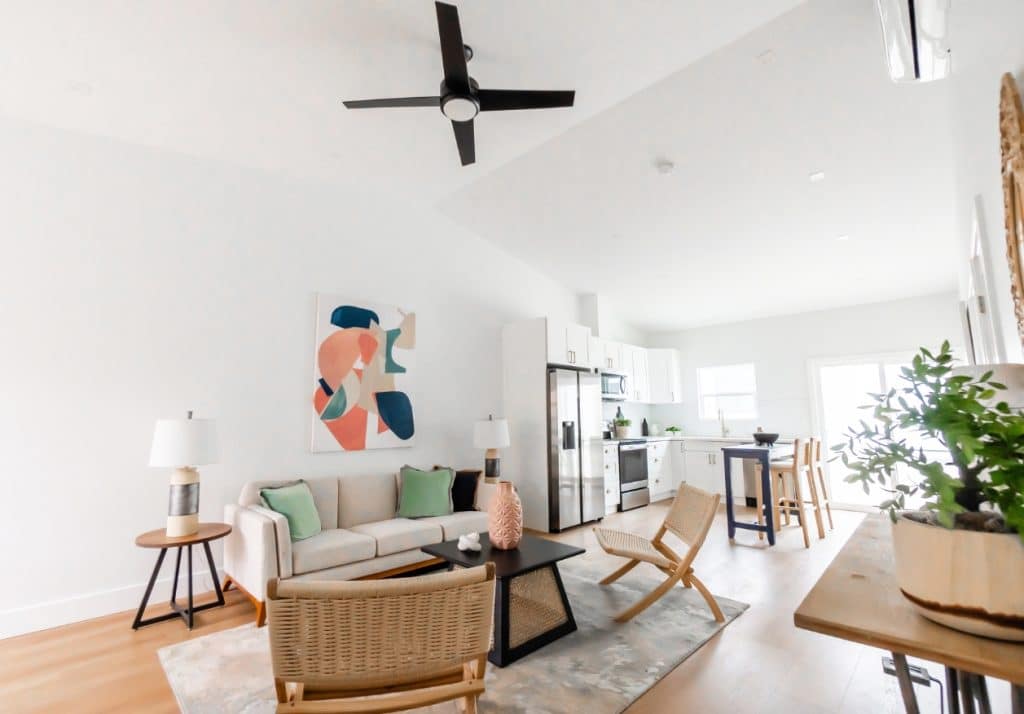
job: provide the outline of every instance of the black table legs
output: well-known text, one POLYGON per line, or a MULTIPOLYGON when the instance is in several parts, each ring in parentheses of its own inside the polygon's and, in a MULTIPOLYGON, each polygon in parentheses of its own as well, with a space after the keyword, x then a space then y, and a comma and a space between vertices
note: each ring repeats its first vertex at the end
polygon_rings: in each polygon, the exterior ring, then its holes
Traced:
POLYGON ((770 452, 766 450, 758 450, 753 453, 745 453, 741 456, 730 453, 731 449, 724 448, 725 500, 729 539, 732 541, 738 528, 766 533, 769 546, 774 546, 776 541, 773 511, 770 472, 770 452), (731 475, 731 463, 733 458, 755 458, 760 463, 760 470, 762 497, 762 506, 766 525, 762 526, 755 523, 749 523, 737 521, 735 515, 731 475))
POLYGON ((194 603, 192 545, 178 546, 170 600, 171 612, 143 620, 143 616, 168 549, 161 549, 131 628, 136 630, 144 626, 180 617, 191 631, 194 625, 194 616, 196 612, 224 605, 225 602, 218 578, 209 542, 203 541, 203 545, 217 597, 216 601, 196 606, 194 603), (177 603, 177 592, 183 549, 187 549, 187 606, 183 607, 177 603))
MULTIPOLYGON (((960 671, 950 667, 945 667, 945 683, 946 711, 950 714, 992 714, 991 706, 985 677, 976 674, 960 671)), ((893 659, 905 709, 908 714, 918 714, 919 710, 905 655, 893 652, 893 659)), ((1011 683, 1011 713, 1016 714, 1024 714, 1024 686, 1011 683)))

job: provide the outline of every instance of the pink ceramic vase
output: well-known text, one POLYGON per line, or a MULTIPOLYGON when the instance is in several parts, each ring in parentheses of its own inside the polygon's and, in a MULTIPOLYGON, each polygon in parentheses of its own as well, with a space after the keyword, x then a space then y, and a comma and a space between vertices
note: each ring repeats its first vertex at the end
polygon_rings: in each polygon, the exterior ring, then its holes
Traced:
POLYGON ((522 504, 510 481, 499 481, 497 494, 493 497, 488 508, 488 524, 490 541, 493 547, 504 550, 515 549, 518 545, 522 536, 522 504))

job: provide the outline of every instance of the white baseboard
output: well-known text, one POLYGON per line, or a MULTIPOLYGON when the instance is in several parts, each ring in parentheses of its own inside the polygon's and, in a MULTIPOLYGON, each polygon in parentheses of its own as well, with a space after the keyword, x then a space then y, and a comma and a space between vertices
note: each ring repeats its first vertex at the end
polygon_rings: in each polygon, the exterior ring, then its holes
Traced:
MULTIPOLYGON (((124 611, 131 611, 131 615, 125 617, 125 627, 129 628, 133 617, 145 591, 146 582, 113 589, 89 593, 8 610, 0 611, 0 639, 12 637, 124 611)), ((167 602, 170 594, 172 575, 157 579, 149 601, 151 606, 167 602)), ((201 572, 195 572, 193 582, 194 594, 198 595, 215 590, 207 567, 201 572)), ((178 603, 187 598, 187 576, 182 572, 178 586, 178 603)), ((223 583, 223 572, 218 569, 218 576, 223 583)))

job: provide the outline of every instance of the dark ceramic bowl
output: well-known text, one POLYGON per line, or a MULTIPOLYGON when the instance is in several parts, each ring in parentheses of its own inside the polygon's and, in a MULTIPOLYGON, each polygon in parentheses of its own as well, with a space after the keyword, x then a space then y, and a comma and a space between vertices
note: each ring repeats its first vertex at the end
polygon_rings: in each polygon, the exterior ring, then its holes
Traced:
POLYGON ((753 435, 755 442, 760 445, 765 445, 772 446, 779 438, 779 433, 755 432, 753 435))

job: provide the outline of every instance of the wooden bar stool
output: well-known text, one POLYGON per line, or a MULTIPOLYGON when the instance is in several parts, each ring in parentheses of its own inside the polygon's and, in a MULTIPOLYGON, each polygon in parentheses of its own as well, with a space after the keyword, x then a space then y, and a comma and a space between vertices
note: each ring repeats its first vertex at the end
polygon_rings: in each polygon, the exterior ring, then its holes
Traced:
POLYGON ((803 511, 805 503, 800 480, 801 475, 808 472, 807 465, 807 445, 798 438, 793 441, 793 460, 771 461, 770 468, 774 493, 772 500, 772 505, 776 529, 782 529, 780 516, 784 515, 787 526, 790 522, 790 515, 795 512, 802 531, 805 548, 809 548, 810 544, 806 517, 803 511))
POLYGON ((818 492, 817 496, 819 500, 818 506, 819 510, 823 504, 827 515, 830 530, 834 530, 834 526, 830 506, 830 499, 826 479, 821 460, 821 449, 822 441, 818 438, 811 438, 812 451, 809 447, 808 469, 813 475, 811 480, 817 479, 818 492))

